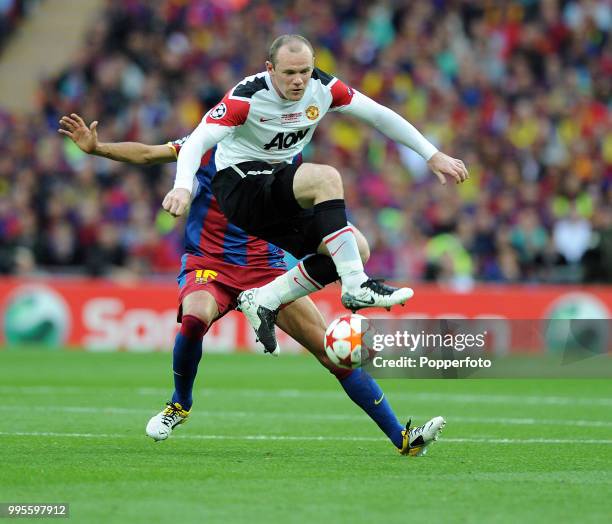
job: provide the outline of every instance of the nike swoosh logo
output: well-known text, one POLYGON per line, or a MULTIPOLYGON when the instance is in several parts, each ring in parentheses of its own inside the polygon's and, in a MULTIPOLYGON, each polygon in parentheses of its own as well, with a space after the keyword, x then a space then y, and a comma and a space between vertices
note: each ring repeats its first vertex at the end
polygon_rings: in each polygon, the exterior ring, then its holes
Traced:
POLYGON ((363 304, 374 304, 375 300, 374 297, 369 297, 371 298, 367 301, 362 299, 355 298, 354 300, 355 300, 363 304))
POLYGON ((261 117, 260 120, 260 122, 266 122, 272 120, 274 120, 278 117, 266 118, 261 117))
POLYGON ((305 286, 300 283, 296 277, 294 277, 294 282, 305 290, 309 293, 311 292, 305 287, 305 286))
POLYGON ((346 241, 344 241, 336 250, 330 253, 332 257, 336 255, 341 248, 342 248, 345 243, 346 245, 346 241))
POLYGON ((381 397, 380 398, 380 399, 374 401, 375 406, 376 405, 379 405, 382 401, 383 400, 385 395, 384 396, 384 392, 381 397))

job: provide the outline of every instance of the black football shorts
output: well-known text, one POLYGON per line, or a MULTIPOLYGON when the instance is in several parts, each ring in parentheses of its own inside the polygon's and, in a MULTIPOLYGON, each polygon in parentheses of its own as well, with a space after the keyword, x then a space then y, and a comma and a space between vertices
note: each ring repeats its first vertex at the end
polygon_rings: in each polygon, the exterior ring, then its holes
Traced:
POLYGON ((276 245, 299 259, 309 254, 315 253, 320 242, 316 232, 313 210, 301 208, 294 196, 293 187, 293 180, 299 165, 280 163, 271 164, 259 161, 248 161, 218 171, 212 179, 212 190, 220 208, 228 220, 248 233, 276 245))

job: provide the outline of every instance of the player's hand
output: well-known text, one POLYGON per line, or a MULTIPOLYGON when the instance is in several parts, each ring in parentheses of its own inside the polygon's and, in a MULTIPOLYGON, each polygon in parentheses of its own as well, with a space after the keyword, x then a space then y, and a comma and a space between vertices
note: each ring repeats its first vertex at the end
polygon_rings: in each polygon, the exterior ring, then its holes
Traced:
POLYGON ((89 128, 78 114, 73 113, 69 116, 64 115, 59 122, 62 127, 57 132, 67 136, 83 151, 88 154, 95 153, 98 145, 97 129, 98 121, 92 122, 89 128))
POLYGON ((162 204, 163 209, 173 216, 178 217, 184 214, 190 203, 191 199, 191 195, 189 191, 183 188, 174 188, 165 197, 162 204))
POLYGON ((438 178, 441 184, 445 185, 447 176, 451 177, 455 180, 457 184, 462 183, 469 178, 468 172, 462 160, 453 158, 439 151, 431 157, 427 163, 430 168, 438 178))

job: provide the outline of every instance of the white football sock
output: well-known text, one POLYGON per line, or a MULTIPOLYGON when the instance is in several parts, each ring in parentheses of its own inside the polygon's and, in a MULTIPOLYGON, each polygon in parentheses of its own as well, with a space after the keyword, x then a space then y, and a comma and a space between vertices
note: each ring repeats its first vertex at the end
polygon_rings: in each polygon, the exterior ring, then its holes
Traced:
POLYGON ((368 278, 364 271, 363 265, 357 244, 356 238, 350 225, 349 225, 324 237, 323 241, 328 249, 344 288, 351 290, 357 289, 368 278))
POLYGON ((299 262, 296 266, 267 284, 258 289, 257 296, 257 300, 260 304, 269 309, 275 310, 282 304, 286 304, 305 296, 318 290, 322 289, 323 286, 314 280, 306 271, 304 267, 303 262, 299 262))

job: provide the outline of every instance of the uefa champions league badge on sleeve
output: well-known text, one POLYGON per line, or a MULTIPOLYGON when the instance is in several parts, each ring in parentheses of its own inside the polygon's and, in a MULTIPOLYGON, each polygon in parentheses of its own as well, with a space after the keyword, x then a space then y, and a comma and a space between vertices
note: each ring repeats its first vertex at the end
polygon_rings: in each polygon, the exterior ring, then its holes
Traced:
POLYGON ((211 110, 210 115, 211 119, 220 119, 224 117, 227 112, 227 108, 225 103, 221 102, 211 110))

